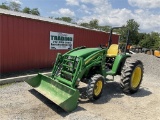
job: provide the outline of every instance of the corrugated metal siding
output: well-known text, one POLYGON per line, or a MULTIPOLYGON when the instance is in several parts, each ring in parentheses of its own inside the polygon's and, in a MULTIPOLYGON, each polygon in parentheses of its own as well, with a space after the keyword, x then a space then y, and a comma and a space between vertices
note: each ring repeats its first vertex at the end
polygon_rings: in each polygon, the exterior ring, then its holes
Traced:
MULTIPOLYGON (((40 68, 51 67, 53 62, 55 59, 58 52, 63 53, 67 52, 65 51, 67 50, 50 50, 49 48, 50 36, 50 31, 56 32, 60 32, 74 34, 74 47, 83 46, 92 47, 96 47, 100 44, 107 44, 108 34, 101 32, 90 30, 73 27, 62 25, 56 23, 52 23, 24 18, 8 15, 1 15, 0 18, 0 23, 2 31, 1 38, 1 51, 2 49, 1 56, 1 73, 5 72, 9 72, 25 70, 32 69, 40 68)), ((113 39, 114 43, 117 43, 118 38, 117 34, 113 36, 114 40, 113 39)))

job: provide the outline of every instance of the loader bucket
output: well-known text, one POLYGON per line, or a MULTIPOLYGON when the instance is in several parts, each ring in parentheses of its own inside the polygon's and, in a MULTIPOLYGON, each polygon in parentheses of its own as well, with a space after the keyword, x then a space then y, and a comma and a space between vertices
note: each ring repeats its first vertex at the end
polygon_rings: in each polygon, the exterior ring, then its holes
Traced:
POLYGON ((70 112, 76 108, 78 103, 79 93, 79 91, 68 86, 64 84, 57 81, 58 80, 53 80, 53 79, 47 76, 40 74, 38 74, 38 75, 31 79, 25 81, 30 85, 36 90, 43 95, 55 103, 63 109, 68 112, 70 112))

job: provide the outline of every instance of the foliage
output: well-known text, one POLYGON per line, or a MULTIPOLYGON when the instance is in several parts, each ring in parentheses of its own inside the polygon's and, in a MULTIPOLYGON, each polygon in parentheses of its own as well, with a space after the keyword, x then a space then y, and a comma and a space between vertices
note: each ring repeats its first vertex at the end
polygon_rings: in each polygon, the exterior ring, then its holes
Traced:
POLYGON ((93 29, 97 29, 98 27, 98 20, 96 19, 94 19, 90 21, 89 24, 90 28, 93 29))
POLYGON ((109 32, 111 28, 111 26, 106 26, 108 25, 104 26, 98 26, 98 29, 106 32, 109 32))
POLYGON ((14 2, 10 2, 9 5, 10 10, 15 11, 20 11, 21 5, 18 3, 14 2))
POLYGON ((35 8, 31 9, 31 14, 35 15, 40 16, 40 11, 39 13, 38 8, 35 8))
POLYGON ((63 17, 59 18, 59 17, 54 19, 64 21, 70 23, 72 22, 72 18, 68 17, 63 17))
POLYGON ((101 26, 99 25, 99 21, 96 19, 91 20, 89 23, 80 23, 80 26, 86 27, 92 29, 96 29, 104 31, 109 32, 111 27, 106 25, 107 26, 101 26))
POLYGON ((139 33, 138 32, 139 28, 139 24, 135 21, 133 20, 135 19, 131 19, 127 21, 127 24, 122 26, 123 27, 127 27, 122 30, 120 30, 116 31, 120 34, 121 34, 121 40, 122 42, 126 40, 126 36, 128 35, 125 35, 129 32, 127 32, 129 29, 130 34, 129 38, 130 40, 130 44, 137 45, 138 45, 139 41, 139 33))
POLYGON ((8 7, 6 1, 4 4, 3 2, 0 6, 0 8, 9 10, 10 9, 9 6, 8 7))
POLYGON ((140 42, 139 43, 140 46, 147 48, 156 50, 157 49, 160 47, 160 34, 155 32, 151 32, 153 33, 145 34, 144 35, 144 36, 140 42))
POLYGON ((80 27, 81 26, 85 27, 90 28, 90 27, 89 23, 80 23, 80 27))
POLYGON ((31 9, 29 7, 25 7, 22 11, 24 13, 31 14, 31 9))
POLYGON ((0 8, 9 10, 21 12, 29 14, 37 15, 40 16, 40 11, 39 13, 38 8, 35 8, 31 9, 28 7, 26 7, 21 10, 21 4, 14 2, 8 2, 10 3, 4 2, 6 3, 2 3, 0 6, 0 8))
POLYGON ((135 21, 133 20, 135 19, 131 19, 127 21, 127 23, 126 27, 129 29, 130 33, 129 39, 133 42, 131 43, 137 45, 139 43, 138 36, 139 24, 135 21))
POLYGON ((14 11, 20 11, 21 5, 15 2, 11 2, 9 3, 5 2, 1 4, 0 7, 0 8, 14 11))

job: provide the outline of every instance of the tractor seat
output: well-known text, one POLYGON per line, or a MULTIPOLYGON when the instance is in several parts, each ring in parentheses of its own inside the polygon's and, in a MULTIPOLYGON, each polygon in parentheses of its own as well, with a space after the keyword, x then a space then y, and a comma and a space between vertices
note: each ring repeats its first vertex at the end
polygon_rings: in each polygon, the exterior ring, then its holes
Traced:
POLYGON ((118 53, 118 44, 112 44, 107 51, 107 55, 105 56, 110 57, 116 57, 118 53))

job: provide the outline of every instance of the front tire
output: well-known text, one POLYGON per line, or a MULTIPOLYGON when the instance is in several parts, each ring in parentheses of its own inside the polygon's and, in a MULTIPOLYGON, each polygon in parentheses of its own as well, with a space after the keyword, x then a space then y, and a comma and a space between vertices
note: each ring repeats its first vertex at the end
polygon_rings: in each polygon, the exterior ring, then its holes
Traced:
POLYGON ((87 93, 88 99, 93 101, 94 100, 98 99, 101 95, 103 90, 104 82, 104 77, 102 75, 98 74, 97 74, 92 77, 91 78, 89 81, 87 89, 87 93))
POLYGON ((121 74, 121 84, 120 82, 123 91, 124 93, 128 93, 132 94, 138 91, 139 88, 142 81, 143 75, 143 65, 141 61, 140 60, 130 59, 132 58, 127 58, 125 63, 122 69, 121 74))

